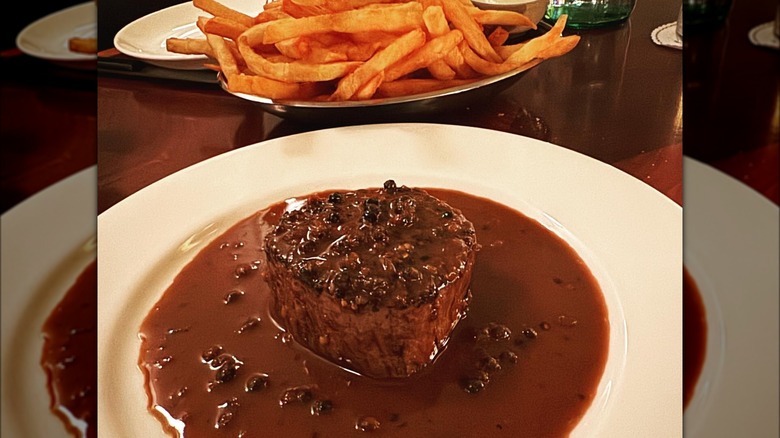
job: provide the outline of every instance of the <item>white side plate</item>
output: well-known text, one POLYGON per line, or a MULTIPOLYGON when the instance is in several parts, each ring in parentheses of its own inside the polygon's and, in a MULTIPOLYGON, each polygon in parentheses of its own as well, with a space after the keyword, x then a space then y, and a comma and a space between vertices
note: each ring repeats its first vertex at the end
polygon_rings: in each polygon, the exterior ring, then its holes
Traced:
POLYGON ((31 56, 52 61, 87 61, 96 59, 96 54, 74 52, 69 49, 68 43, 69 39, 74 37, 87 38, 97 38, 97 10, 94 2, 88 2, 67 8, 44 17, 28 25, 17 35, 16 44, 20 51, 31 56))
MULTIPOLYGON (((167 51, 165 42, 169 38, 198 38, 205 39, 205 35, 198 29, 196 22, 199 16, 211 17, 208 13, 194 6, 190 1, 157 11, 142 17, 130 23, 124 27, 115 35, 114 44, 117 50, 126 55, 140 59, 150 64, 171 69, 204 69, 203 64, 208 58, 203 55, 194 55, 180 54, 167 51)), ((219 2, 230 8, 252 16, 257 15, 262 9, 262 2, 254 0, 225 0, 219 2)))
POLYGON ((70 437, 63 424, 49 409, 50 399, 46 385, 46 375, 40 364, 43 342, 41 328, 52 310, 95 256, 96 212, 96 167, 91 167, 73 175, 34 195, 3 214, 0 220, 0 269, 1 273, 0 292, 2 315, 2 351, 0 366, 2 383, 0 390, 2 437, 70 437))

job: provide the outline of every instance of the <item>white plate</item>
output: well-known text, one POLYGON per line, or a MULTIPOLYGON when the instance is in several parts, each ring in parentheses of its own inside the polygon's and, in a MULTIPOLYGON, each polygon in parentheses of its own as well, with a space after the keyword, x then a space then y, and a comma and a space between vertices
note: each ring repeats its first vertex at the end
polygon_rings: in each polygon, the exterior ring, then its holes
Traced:
POLYGON ((778 403, 778 321, 779 267, 778 207, 746 185, 707 165, 687 157, 684 161, 684 203, 685 263, 697 283, 703 299, 708 323, 708 340, 704 366, 693 397, 685 415, 686 438, 751 437, 777 437, 780 432, 777 421, 778 403))
POLYGON ((95 256, 96 212, 96 167, 90 167, 43 190, 4 213, 0 219, 0 245, 1 263, 0 297, 2 301, 2 338, 0 411, 2 415, 2 437, 70 437, 63 424, 49 409, 50 398, 47 390, 45 373, 39 363, 43 346, 42 325, 52 310, 95 256))
POLYGON ((651 34, 651 39, 655 44, 676 49, 683 49, 683 44, 682 39, 677 34, 677 22, 672 22, 656 27, 651 34))
MULTIPOLYGON (((114 46, 123 54, 140 59, 150 64, 173 69, 204 69, 203 65, 207 58, 203 55, 192 55, 173 53, 166 50, 166 42, 168 38, 206 38, 196 25, 197 17, 211 15, 194 6, 192 0, 157 11, 142 17, 124 26, 114 37, 114 46)), ((230 8, 252 16, 257 15, 262 9, 262 2, 257 0, 223 0, 219 2, 230 8)))
POLYGON ((175 275, 199 249, 241 218, 285 197, 333 187, 375 186, 390 178, 407 185, 452 188, 495 199, 534 218, 571 244, 590 267, 605 294, 610 320, 610 352, 597 397, 571 437, 679 437, 682 431, 681 338, 682 208, 643 182, 601 162, 551 144, 506 133, 470 127, 426 124, 379 124, 322 130, 275 139, 232 151, 184 169, 135 193, 98 216, 99 335, 98 383, 103 388, 98 399, 100 436, 118 437, 132 436, 163 437, 161 425, 148 411, 143 375, 136 365, 140 347, 137 331, 143 319, 175 275))
POLYGON ((780 39, 775 33, 775 22, 773 21, 754 26, 748 33, 748 37, 752 44, 775 49, 780 49, 780 39))
POLYGON ((68 44, 69 39, 74 37, 87 38, 97 38, 97 10, 94 2, 87 2, 67 8, 44 17, 28 25, 17 35, 16 44, 19 49, 28 55, 52 61, 87 61, 96 59, 96 54, 81 53, 70 51, 68 44))

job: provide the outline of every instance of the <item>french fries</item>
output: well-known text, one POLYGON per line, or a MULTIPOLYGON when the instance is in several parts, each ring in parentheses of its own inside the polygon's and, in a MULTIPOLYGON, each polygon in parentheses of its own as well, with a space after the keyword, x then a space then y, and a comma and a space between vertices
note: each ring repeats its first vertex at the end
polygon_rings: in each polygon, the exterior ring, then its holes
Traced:
POLYGON ((166 47, 170 52, 207 55, 210 59, 203 65, 221 71, 229 91, 251 94, 276 100, 349 101, 417 94, 468 84, 485 77, 529 69, 547 59, 562 56, 575 48, 579 41, 579 36, 561 36, 567 18, 563 15, 548 33, 519 44, 504 46, 510 34, 505 29, 516 26, 537 27, 527 17, 517 12, 480 10, 466 0, 272 0, 254 17, 229 8, 217 0, 193 0, 193 4, 206 13, 197 22, 206 39, 168 39, 166 47))
POLYGON ((93 54, 97 53, 97 38, 85 38, 73 37, 68 40, 68 47, 70 51, 78 53, 93 54))

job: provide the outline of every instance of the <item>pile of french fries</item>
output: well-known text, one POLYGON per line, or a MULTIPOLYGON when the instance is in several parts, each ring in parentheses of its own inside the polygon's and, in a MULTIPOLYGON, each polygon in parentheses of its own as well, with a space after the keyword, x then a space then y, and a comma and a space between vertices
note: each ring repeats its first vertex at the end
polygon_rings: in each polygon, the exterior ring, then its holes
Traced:
POLYGON ((518 12, 478 9, 467 0, 274 0, 266 4, 257 16, 250 16, 228 7, 216 0, 193 0, 193 5, 208 14, 198 18, 197 25, 206 38, 169 38, 166 42, 167 50, 175 53, 208 55, 205 66, 221 72, 229 90, 279 100, 349 101, 412 95, 466 84, 490 76, 529 69, 546 59, 565 55, 579 43, 579 36, 561 36, 567 17, 562 15, 549 32, 519 44, 505 45, 511 27, 520 26, 536 29, 536 24, 518 12))

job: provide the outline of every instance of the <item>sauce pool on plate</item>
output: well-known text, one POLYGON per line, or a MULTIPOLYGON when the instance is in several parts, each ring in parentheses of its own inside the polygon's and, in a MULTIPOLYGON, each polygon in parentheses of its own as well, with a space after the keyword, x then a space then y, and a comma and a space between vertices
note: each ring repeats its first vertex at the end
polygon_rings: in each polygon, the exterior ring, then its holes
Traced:
POLYGON ((459 210, 474 224, 479 245, 471 283, 472 295, 465 318, 457 325, 443 353, 423 371, 407 378, 373 379, 346 370, 300 346, 274 321, 272 292, 261 274, 266 261, 261 243, 287 205, 281 201, 242 220, 210 243, 178 274, 141 324, 139 366, 144 373, 150 410, 170 435, 187 437, 252 436, 323 437, 374 436, 433 437, 469 436, 564 437, 575 427, 595 398, 608 353, 609 327, 606 304, 597 282, 583 261, 567 243, 539 223, 499 203, 453 190, 425 189, 459 210))
POLYGON ((684 267, 683 272, 683 380, 683 408, 687 408, 694 395, 696 385, 699 379, 704 363, 706 353, 707 331, 707 322, 704 304, 697 284, 688 270, 684 267))
POLYGON ((97 280, 96 261, 92 261, 80 275, 48 317, 43 326, 44 346, 40 362, 47 376, 47 387, 51 401, 50 409, 64 422, 66 428, 73 436, 91 438, 97 436, 97 353, 96 349, 97 333, 97 280))

